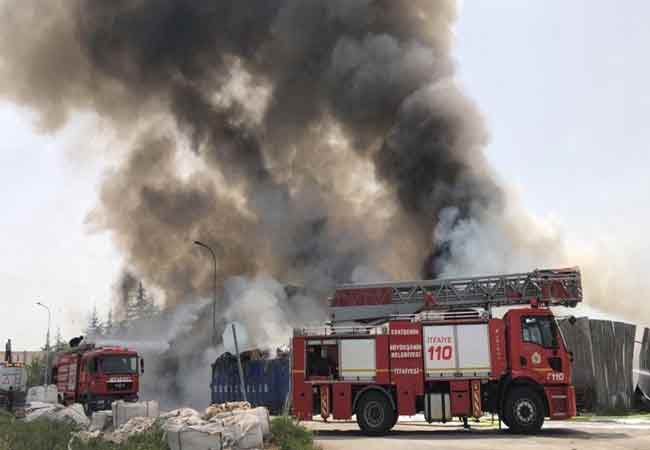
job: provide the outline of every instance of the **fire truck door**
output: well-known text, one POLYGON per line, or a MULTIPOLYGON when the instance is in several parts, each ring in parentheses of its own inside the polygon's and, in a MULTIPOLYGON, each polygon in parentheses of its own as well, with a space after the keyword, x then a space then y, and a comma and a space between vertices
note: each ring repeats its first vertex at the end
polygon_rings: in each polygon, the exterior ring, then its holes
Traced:
POLYGON ((519 322, 521 343, 519 352, 513 352, 513 366, 523 371, 527 371, 539 382, 543 384, 556 383, 564 383, 566 379, 564 364, 561 355, 558 335, 554 318, 549 315, 531 315, 522 315, 519 322))

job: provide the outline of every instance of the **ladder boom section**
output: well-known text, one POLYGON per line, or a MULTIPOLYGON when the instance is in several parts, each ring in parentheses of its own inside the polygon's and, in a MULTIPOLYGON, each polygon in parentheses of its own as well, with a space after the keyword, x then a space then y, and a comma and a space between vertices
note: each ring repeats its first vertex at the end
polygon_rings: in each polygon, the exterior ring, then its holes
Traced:
POLYGON ((333 310, 350 307, 368 307, 401 312, 411 309, 429 309, 484 308, 530 304, 541 304, 551 306, 573 306, 582 301, 581 273, 578 267, 563 269, 549 269, 513 274, 386 283, 340 285, 330 303, 333 310))

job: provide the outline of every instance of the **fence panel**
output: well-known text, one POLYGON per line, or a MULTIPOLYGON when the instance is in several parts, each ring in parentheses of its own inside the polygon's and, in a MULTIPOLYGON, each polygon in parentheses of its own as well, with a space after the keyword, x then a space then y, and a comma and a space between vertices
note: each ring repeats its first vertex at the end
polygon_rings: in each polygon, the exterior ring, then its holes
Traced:
POLYGON ((566 341, 567 349, 573 353, 573 363, 572 365, 573 381, 576 391, 576 395, 577 405, 580 410, 593 410, 595 405, 595 391, 594 364, 590 323, 589 318, 583 317, 577 319, 573 326, 568 320, 561 320, 559 323, 566 341))

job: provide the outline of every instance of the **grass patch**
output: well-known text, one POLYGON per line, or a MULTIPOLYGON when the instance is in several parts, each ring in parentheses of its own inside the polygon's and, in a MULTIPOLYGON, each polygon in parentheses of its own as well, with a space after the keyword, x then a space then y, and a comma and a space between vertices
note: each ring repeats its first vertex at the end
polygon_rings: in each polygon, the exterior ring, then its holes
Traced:
MULTIPOLYGON (((43 420, 38 420, 28 423, 21 420, 16 420, 13 416, 0 412, 0 450, 68 450, 68 445, 73 432, 77 430, 75 426, 43 420)), ((148 432, 132 436, 125 443, 118 445, 99 439, 84 443, 78 440, 74 441, 71 450, 169 450, 166 442, 163 438, 164 433, 160 426, 156 426, 148 432)))
POLYGON ((71 445, 71 450, 170 450, 164 437, 164 432, 160 426, 157 425, 148 432, 131 436, 127 441, 119 445, 100 439, 91 440, 87 443, 83 443, 77 440, 71 445))
POLYGON ((36 421, 29 423, 23 421, 17 420, 12 416, 7 414, 0 414, 0 450, 67 450, 70 434, 76 429, 72 426, 43 421, 36 421))
POLYGON ((271 420, 271 433, 273 437, 273 442, 281 450, 320 450, 314 441, 314 436, 312 432, 303 426, 299 424, 290 417, 286 416, 280 416, 271 420))

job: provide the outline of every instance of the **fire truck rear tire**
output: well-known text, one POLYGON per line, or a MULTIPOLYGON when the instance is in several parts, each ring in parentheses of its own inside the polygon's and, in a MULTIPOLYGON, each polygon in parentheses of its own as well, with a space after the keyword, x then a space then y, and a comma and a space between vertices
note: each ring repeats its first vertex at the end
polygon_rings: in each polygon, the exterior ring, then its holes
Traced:
POLYGON ((368 391, 360 399, 356 409, 356 414, 358 425, 365 434, 376 436, 385 434, 396 424, 397 414, 393 409, 391 403, 384 393, 374 391, 368 391))
POLYGON ((530 434, 538 432, 542 427, 544 420, 545 411, 543 402, 538 393, 532 388, 523 386, 514 388, 508 395, 504 407, 504 421, 512 432, 522 434, 530 434))

